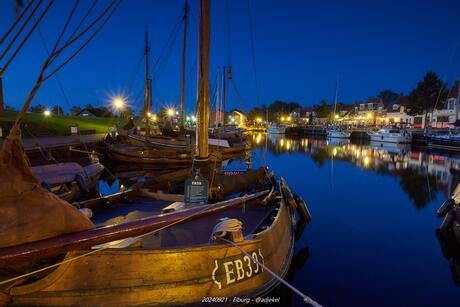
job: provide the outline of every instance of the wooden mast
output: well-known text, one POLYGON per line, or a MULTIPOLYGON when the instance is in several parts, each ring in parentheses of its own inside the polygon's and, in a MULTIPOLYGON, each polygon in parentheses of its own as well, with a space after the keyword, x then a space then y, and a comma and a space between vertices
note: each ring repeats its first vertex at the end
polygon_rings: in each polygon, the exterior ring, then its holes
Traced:
POLYGON ((0 116, 2 116, 4 109, 4 103, 3 86, 2 78, 1 67, 0 69, 0 116))
POLYGON ((150 99, 149 76, 148 78, 149 70, 149 52, 148 31, 148 27, 146 24, 145 43, 145 60, 146 58, 145 65, 145 85, 144 106, 144 110, 143 115, 146 121, 146 131, 145 140, 149 139, 150 135, 150 126, 149 111, 150 99))
POLYGON ((209 104, 209 60, 210 38, 210 0, 200 0, 200 14, 199 37, 199 53, 198 76, 198 98, 197 107, 198 113, 196 129, 197 144, 196 157, 199 160, 204 160, 208 158, 208 136, 209 116, 209 112, 208 108, 209 104))
POLYGON ((186 58, 186 51, 187 29, 187 21, 188 13, 189 9, 188 0, 185 0, 184 9, 184 15, 183 19, 184 27, 183 44, 182 55, 182 67, 181 88, 181 100, 180 121, 180 127, 181 131, 184 131, 185 105, 185 80, 186 58))

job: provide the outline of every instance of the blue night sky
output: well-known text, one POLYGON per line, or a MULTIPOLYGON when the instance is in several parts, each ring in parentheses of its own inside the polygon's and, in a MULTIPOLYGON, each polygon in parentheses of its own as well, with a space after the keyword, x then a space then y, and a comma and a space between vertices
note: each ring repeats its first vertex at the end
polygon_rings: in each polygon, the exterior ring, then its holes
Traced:
MULTIPOLYGON (((332 100, 336 79, 340 79, 339 100, 348 103, 374 95, 385 89, 408 93, 428 70, 434 70, 450 84, 455 77, 460 75, 460 1, 272 1, 250 0, 252 16, 257 71, 260 91, 260 103, 257 102, 252 62, 247 0, 229 0, 231 51, 229 55, 226 1, 212 1, 211 56, 211 83, 215 81, 216 71, 231 60, 235 83, 244 102, 238 101, 232 84, 229 84, 228 108, 240 108, 246 111, 258 104, 269 104, 275 100, 294 101, 306 106, 313 105, 323 99, 332 100)), ((129 103, 137 110, 142 103, 142 96, 144 69, 140 61, 143 53, 145 24, 148 24, 151 43, 152 63, 156 61, 182 11, 183 1, 157 1, 125 0, 106 26, 83 52, 59 73, 71 105, 108 105, 110 95, 123 94, 129 96, 129 103)), ((21 106, 35 79, 46 54, 37 32, 31 38, 4 76, 4 88, 6 103, 15 107, 21 106)), ((181 27, 175 45, 166 64, 153 72, 154 85, 153 94, 154 106, 169 106, 179 103, 180 87, 182 32, 181 27)), ((192 0, 189 22, 187 61, 187 110, 192 111, 195 105, 198 11, 198 0, 192 0)), ((74 1, 57 0, 40 28, 49 46, 53 44, 74 1)), ((70 107, 59 88, 57 81, 53 77, 43 85, 33 104, 40 103, 48 107, 59 104, 67 111, 70 107)), ((14 0, 0 0, 0 33, 4 33, 15 17, 14 0)), ((79 9, 80 15, 90 5, 90 0, 81 0, 79 9)), ((98 2, 99 11, 107 0, 98 2)))

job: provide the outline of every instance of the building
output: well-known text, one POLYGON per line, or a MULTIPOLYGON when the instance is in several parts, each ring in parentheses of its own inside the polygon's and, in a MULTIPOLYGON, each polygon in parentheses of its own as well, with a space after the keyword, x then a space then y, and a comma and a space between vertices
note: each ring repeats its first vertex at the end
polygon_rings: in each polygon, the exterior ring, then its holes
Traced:
POLYGON ((238 127, 239 128, 245 128, 247 124, 247 116, 241 111, 237 109, 233 109, 233 110, 227 113, 225 123, 230 125, 234 125, 238 127))
POLYGON ((432 116, 431 126, 437 128, 454 128, 455 124, 460 117, 459 115, 460 109, 459 105, 460 103, 460 80, 457 80, 454 85, 450 90, 448 95, 447 100, 444 104, 445 107, 442 109, 434 109, 432 116))
POLYGON ((83 109, 77 113, 76 112, 75 116, 84 117, 97 117, 96 115, 87 108, 85 108, 83 109))

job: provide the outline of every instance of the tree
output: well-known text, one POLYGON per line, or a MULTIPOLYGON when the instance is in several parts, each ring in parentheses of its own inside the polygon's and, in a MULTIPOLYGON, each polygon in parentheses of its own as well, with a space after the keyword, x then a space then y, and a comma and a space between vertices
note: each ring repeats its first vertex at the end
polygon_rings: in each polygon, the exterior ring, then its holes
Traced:
POLYGON ((266 107, 264 106, 260 107, 253 107, 249 112, 247 118, 248 116, 248 120, 255 122, 257 118, 265 119, 266 107))
POLYGON ((57 115, 61 115, 61 116, 65 115, 63 110, 59 105, 55 105, 52 110, 52 113, 57 115))
POLYGON ((286 102, 279 100, 274 101, 276 102, 271 103, 268 107, 268 120, 271 121, 275 121, 279 119, 282 115, 287 115, 291 113, 296 109, 301 108, 300 104, 299 104, 295 102, 286 103, 286 102))
POLYGON ((398 97, 402 96, 402 94, 399 94, 391 90, 387 89, 382 91, 378 94, 377 98, 381 99, 384 102, 382 103, 387 103, 395 101, 398 97))
POLYGON ((134 116, 134 112, 133 108, 129 107, 126 107, 120 114, 120 118, 128 119, 133 117, 134 116))
POLYGON ((31 107, 30 110, 31 112, 36 113, 43 113, 45 109, 45 107, 43 105, 39 104, 36 105, 31 107))
POLYGON ((324 118, 329 116, 331 112, 331 106, 323 99, 320 103, 319 105, 315 105, 314 104, 313 109, 316 114, 316 116, 320 118, 324 118))
POLYGON ((81 107, 79 106, 73 106, 70 111, 70 114, 73 116, 77 115, 78 113, 82 111, 81 107))
POLYGON ((429 71, 424 77, 422 81, 418 82, 416 88, 409 94, 408 99, 408 112, 410 115, 414 115, 426 113, 430 110, 434 108, 438 100, 443 102, 447 97, 448 91, 443 85, 443 81, 439 79, 438 75, 434 71, 429 71))

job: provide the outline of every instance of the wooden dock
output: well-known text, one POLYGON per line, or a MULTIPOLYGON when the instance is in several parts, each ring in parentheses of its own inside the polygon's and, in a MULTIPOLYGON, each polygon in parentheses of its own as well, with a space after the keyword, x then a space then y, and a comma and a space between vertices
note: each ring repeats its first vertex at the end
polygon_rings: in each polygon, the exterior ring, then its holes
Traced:
MULTIPOLYGON (((26 152, 32 152, 41 150, 58 149, 66 149, 70 146, 93 145, 102 142, 107 134, 91 134, 89 135, 80 135, 58 136, 48 137, 30 138, 26 138, 22 139, 23 145, 26 152)), ((0 139, 0 145, 3 145, 4 139, 0 139)))

